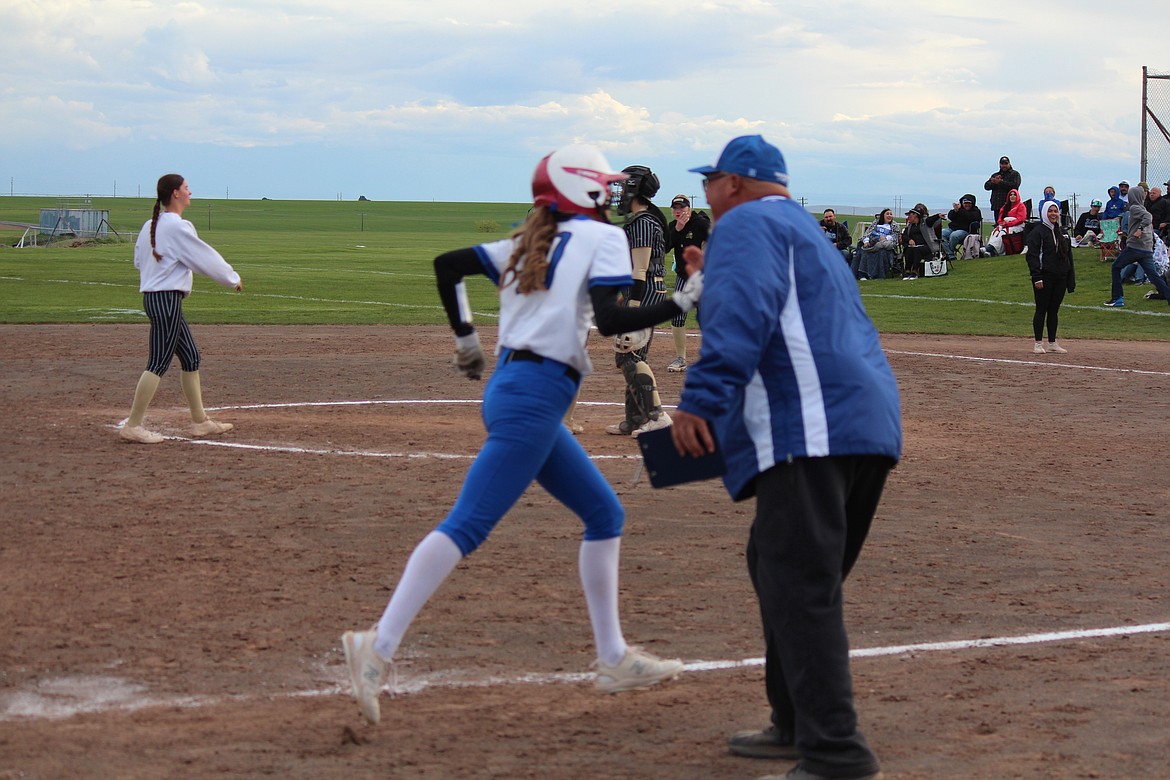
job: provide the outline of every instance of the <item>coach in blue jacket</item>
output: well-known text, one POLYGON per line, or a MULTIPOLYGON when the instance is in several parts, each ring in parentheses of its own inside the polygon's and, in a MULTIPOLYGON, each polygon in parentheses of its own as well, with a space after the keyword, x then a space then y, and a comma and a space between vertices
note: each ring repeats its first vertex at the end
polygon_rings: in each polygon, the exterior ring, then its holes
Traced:
POLYGON ((759 601, 766 643, 766 687, 773 724, 762 731, 737 733, 728 741, 732 753, 755 757, 800 759, 790 778, 875 778, 880 765, 857 726, 842 605, 842 586, 864 543, 888 474, 900 456, 902 440, 898 388, 852 276, 811 215, 789 197, 786 164, 779 150, 757 135, 732 139, 715 165, 698 168, 716 222, 705 253, 687 251, 692 271, 703 268, 701 359, 688 372, 672 433, 679 452, 699 456, 721 442, 728 468, 724 482, 733 500, 758 498, 747 550, 748 570, 759 601))

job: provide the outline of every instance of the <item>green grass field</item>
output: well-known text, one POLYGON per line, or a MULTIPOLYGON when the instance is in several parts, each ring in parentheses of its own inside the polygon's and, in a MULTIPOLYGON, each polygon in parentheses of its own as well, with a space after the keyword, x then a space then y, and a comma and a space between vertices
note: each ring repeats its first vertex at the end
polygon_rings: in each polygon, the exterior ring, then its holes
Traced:
MULTIPOLYGON (((439 252, 505 237, 527 212, 527 204, 318 201, 195 200, 184 215, 241 273, 246 291, 241 295, 196 276, 195 292, 183 306, 191 322, 251 324, 442 324, 446 321, 435 291, 431 261, 439 252)), ((14 249, 22 231, 0 227, 0 323, 144 322, 131 242, 114 240, 81 246, 58 245, 14 249)), ((895 279, 863 283, 861 290, 869 314, 882 332, 1029 336, 1033 298, 1022 256, 962 262, 946 277, 905 282, 895 279)), ((1170 339, 1170 310, 1164 301, 1143 300, 1147 287, 1126 287, 1127 308, 1113 311, 1100 305, 1109 295, 1109 267, 1097 261, 1097 250, 1076 250, 1078 286, 1062 307, 1061 334, 1068 338, 1170 339)), ((111 227, 129 240, 149 217, 153 200, 129 198, 93 198, 92 208, 109 209, 111 227)), ((0 221, 38 223, 40 209, 55 207, 55 198, 0 197, 0 221)), ((487 278, 469 279, 469 294, 480 323, 493 323, 498 304, 487 278)), ((870 217, 842 214, 852 224, 870 217)))

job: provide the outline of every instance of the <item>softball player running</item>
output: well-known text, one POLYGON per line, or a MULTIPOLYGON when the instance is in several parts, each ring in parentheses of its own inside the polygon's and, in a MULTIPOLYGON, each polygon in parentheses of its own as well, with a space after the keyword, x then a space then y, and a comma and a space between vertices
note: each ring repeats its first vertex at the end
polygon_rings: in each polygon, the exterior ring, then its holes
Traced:
POLYGON ((182 219, 182 214, 191 201, 191 193, 185 180, 179 174, 166 174, 158 180, 156 201, 151 220, 144 224, 135 246, 134 264, 139 271, 145 311, 150 321, 149 361, 137 384, 130 415, 120 431, 121 438, 138 443, 160 443, 164 437, 143 427, 146 411, 175 355, 179 357, 181 368, 180 383, 190 409, 192 424, 189 432, 196 437, 225 433, 233 428, 232 424, 212 421, 203 408, 199 373, 200 355, 182 311, 182 301, 191 291, 195 271, 238 291, 244 290, 240 277, 218 252, 199 238, 192 223, 182 219))
POLYGON ((534 206, 523 226, 509 239, 446 253, 434 260, 439 292, 456 337, 455 368, 470 379, 480 379, 486 364, 471 318, 463 277, 485 273, 501 289, 497 366, 483 394, 482 417, 489 436, 468 472, 456 503, 442 523, 416 546, 379 622, 371 630, 346 632, 342 639, 354 696, 365 719, 375 725, 380 719, 379 697, 390 663, 415 616, 461 559, 473 552, 534 480, 581 518, 585 529, 577 560, 597 650, 596 687, 605 693, 652 685, 678 676, 683 666, 679 660, 663 660, 625 643, 618 614, 618 564, 624 513, 616 495, 562 421, 582 379, 592 368, 585 347, 592 316, 603 335, 645 329, 694 306, 702 283, 657 306, 629 309, 618 306, 618 291, 631 283, 628 248, 622 231, 605 220, 609 184, 627 176, 613 171, 598 150, 580 145, 560 149, 540 161, 533 177, 534 206))

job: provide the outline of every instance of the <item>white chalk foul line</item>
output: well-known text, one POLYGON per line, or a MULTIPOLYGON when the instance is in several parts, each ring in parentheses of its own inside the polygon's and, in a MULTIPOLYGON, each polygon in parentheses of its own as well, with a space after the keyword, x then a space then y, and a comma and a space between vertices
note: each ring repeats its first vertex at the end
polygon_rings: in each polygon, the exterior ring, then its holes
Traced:
MULTIPOLYGON (((306 447, 302 446, 247 443, 221 439, 201 439, 172 435, 163 435, 168 440, 204 446, 253 451, 309 455, 324 455, 349 457, 456 460, 470 460, 476 457, 475 453, 408 452, 306 447)), ((206 408, 209 413, 227 410, 287 409, 311 407, 334 407, 394 405, 481 405, 481 399, 400 399, 396 400, 351 400, 227 405, 206 408)), ((640 460, 641 456, 637 454, 605 455, 589 453, 590 459, 596 461, 619 460, 640 460)), ((617 402, 582 402, 578 406, 622 406, 617 402)), ((111 427, 118 429, 127 423, 124 419, 111 427)), ((675 408, 665 404, 663 408, 675 408)))
MULTIPOLYGON (((348 695, 348 683, 341 682, 327 687, 266 695, 183 696, 179 697, 151 696, 143 685, 120 678, 70 676, 39 682, 36 690, 23 690, 0 694, 0 722, 18 720, 61 720, 78 714, 114 711, 130 712, 159 707, 193 709, 254 701, 348 695)), ((855 649, 849 653, 855 659, 1016 646, 1126 636, 1170 631, 1170 622, 1141 625, 1040 633, 1024 635, 855 649)), ((429 689, 461 689, 527 685, 580 684, 594 679, 593 673, 520 673, 512 675, 469 676, 450 670, 423 675, 395 683, 389 690, 394 695, 413 695, 429 689)), ((764 658, 751 658, 737 661, 695 661, 684 664, 684 672, 697 673, 730 670, 763 666, 764 658)))
MULTIPOLYGON (((398 405, 480 405, 483 399, 371 399, 373 400, 354 400, 266 403, 239 405, 228 405, 206 408, 210 411, 231 410, 266 409, 297 408, 306 407, 398 405)), ((615 402, 579 401, 577 406, 620 406, 625 404, 615 402)), ((663 408, 675 408, 665 404, 663 408)))
POLYGON ((980 648, 1035 644, 1097 638, 1125 636, 1146 633, 1154 633, 1170 631, 1170 622, 1141 625, 1042 633, 1020 636, 917 644, 853 650, 849 656, 858 658, 980 648))
MULTIPOLYGON (((295 454, 345 456, 375 458, 432 459, 449 460, 474 459, 478 453, 457 454, 430 452, 394 452, 362 450, 321 449, 283 445, 270 445, 250 444, 208 439, 192 439, 184 437, 166 436, 165 438, 176 441, 182 441, 197 445, 234 449, 295 454)), ((641 459, 640 455, 629 454, 623 455, 607 455, 589 454, 590 460, 620 460, 641 459)))
MULTIPOLYGON (((1024 301, 1012 301, 959 297, 928 296, 901 294, 887 294, 863 292, 862 297, 925 301, 934 302, 974 303, 1018 307, 1034 307, 1035 303, 1024 301)), ((1127 308, 1113 308, 1108 310, 1130 315, 1137 316, 1170 317, 1170 310, 1156 311, 1138 310, 1127 308)), ((1063 303, 1060 308, 1090 311, 1101 311, 1107 308, 1103 305, 1087 305, 1063 303)))
POLYGON ((885 350, 887 354, 923 357, 927 357, 978 362, 1024 365, 1037 365, 1079 369, 1083 370, 1137 374, 1159 376, 1170 376, 1170 372, 1123 368, 1118 368, 1065 363, 1043 360, 1033 360, 981 357, 951 354, 894 350, 885 350))

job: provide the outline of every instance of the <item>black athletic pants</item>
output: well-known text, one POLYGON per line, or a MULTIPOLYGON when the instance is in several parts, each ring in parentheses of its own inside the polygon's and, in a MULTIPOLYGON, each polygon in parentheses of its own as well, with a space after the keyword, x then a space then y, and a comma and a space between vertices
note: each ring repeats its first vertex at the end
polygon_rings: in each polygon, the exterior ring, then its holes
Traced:
POLYGON ((1042 341, 1043 332, 1046 325, 1049 342, 1056 342, 1057 336, 1059 310, 1066 293, 1068 284, 1067 276, 1054 276, 1047 274, 1042 274, 1043 288, 1037 288, 1033 285, 1034 300, 1036 306, 1033 319, 1033 329, 1036 342, 1042 341))
POLYGON ((774 723, 782 737, 791 736, 799 750, 805 770, 828 777, 850 776, 878 771, 879 763, 858 728, 853 702, 848 640, 844 624, 842 585, 861 551, 893 460, 880 456, 844 456, 797 459, 762 472, 756 479, 757 509, 747 548, 748 570, 759 600, 766 645, 766 688, 774 723))

